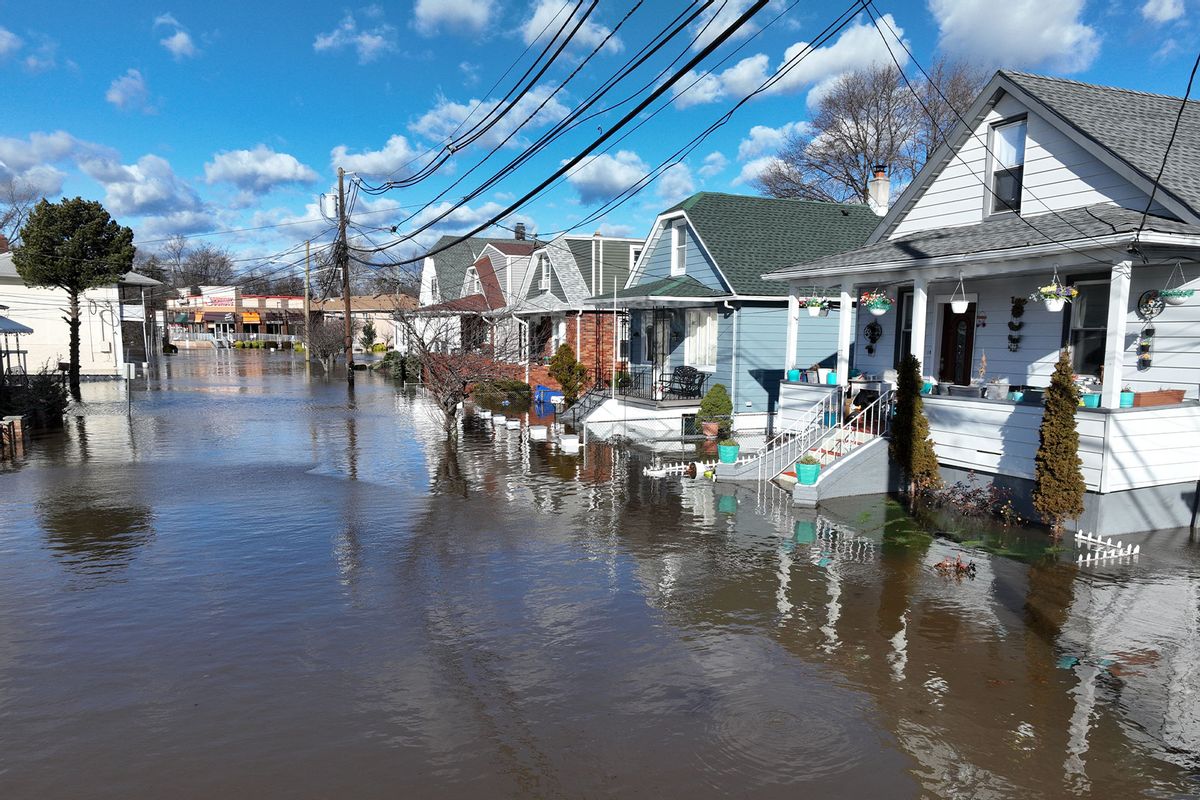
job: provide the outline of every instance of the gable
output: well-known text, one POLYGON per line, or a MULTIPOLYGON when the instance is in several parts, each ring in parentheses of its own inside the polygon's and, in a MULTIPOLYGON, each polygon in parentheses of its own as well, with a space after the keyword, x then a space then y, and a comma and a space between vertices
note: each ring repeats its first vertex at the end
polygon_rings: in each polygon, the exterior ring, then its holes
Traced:
MULTIPOLYGON (((981 96, 971 130, 961 126, 953 146, 931 160, 905 191, 871 240, 899 237, 931 229, 978 224, 990 217, 994 197, 987 184, 994 148, 989 137, 992 127, 1001 121, 1024 116, 1027 121, 1020 212, 1026 218, 1102 204, 1142 211, 1148 199, 1147 193, 1107 160, 1097 144, 1081 141, 1078 131, 1066 129, 1061 119, 999 87, 1005 83, 1002 78, 992 82, 998 88, 981 96)), ((1162 216, 1174 216, 1157 201, 1150 212, 1162 216)))
MULTIPOLYGON (((656 226, 643 254, 637 271, 630 278, 630 287, 671 277, 671 253, 673 238, 669 229, 680 217, 656 221, 656 226)), ((686 233, 685 275, 694 279, 706 288, 724 293, 730 291, 715 264, 702 247, 694 228, 685 216, 683 220, 686 233)))

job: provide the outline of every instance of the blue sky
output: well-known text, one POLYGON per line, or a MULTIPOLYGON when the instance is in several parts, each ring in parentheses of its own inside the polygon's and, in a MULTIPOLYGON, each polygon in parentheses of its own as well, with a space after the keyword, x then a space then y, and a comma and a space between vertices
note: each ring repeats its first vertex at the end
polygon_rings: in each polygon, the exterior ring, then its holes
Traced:
MULTIPOLYGON (((486 91, 556 14, 566 14, 563 0, 427 0, 344 6, 287 2, 22 3, 0 0, 0 71, 5 89, 0 125, 0 177, 16 177, 53 196, 76 195, 102 200, 118 220, 133 227, 141 246, 152 251, 167 234, 182 233, 231 248, 245 259, 266 258, 330 227, 320 220, 316 196, 329 191, 338 162, 374 181, 397 170, 443 138, 478 101, 496 98, 512 84, 512 74, 489 99, 486 91), (255 232, 232 229, 297 222, 255 232)), ((924 65, 941 54, 968 58, 981 66, 1018 68, 1149 91, 1181 95, 1197 47, 1196 0, 931 0, 877 3, 924 65)), ((625 140, 508 218, 547 233, 574 225, 616 191, 655 167, 688 138, 714 119, 849 5, 845 2, 803 1, 766 27, 789 3, 773 0, 748 29, 700 66, 714 71, 625 140)), ((681 164, 618 210, 580 230, 642 235, 657 211, 695 190, 750 192, 747 181, 789 129, 804 121, 821 86, 845 70, 888 59, 881 38, 863 15, 807 60, 770 95, 750 102, 681 164)), ((451 201, 484 178, 575 105, 687 4, 674 0, 646 0, 610 41, 497 155, 446 197, 451 201)), ((425 245, 438 233, 458 231, 500 209, 557 168, 624 112, 624 107, 568 134, 416 242, 425 245)), ((392 241, 391 224, 405 232, 415 221, 404 219, 476 162, 496 139, 493 133, 456 154, 438 174, 416 186, 357 201, 358 221, 376 243, 392 241)), ((577 38, 524 102, 545 99, 634 4, 634 0, 602 0, 577 38)), ((723 13, 731 20, 750 0, 727 0, 723 13)), ((685 52, 690 37, 680 36, 669 57, 685 52)))

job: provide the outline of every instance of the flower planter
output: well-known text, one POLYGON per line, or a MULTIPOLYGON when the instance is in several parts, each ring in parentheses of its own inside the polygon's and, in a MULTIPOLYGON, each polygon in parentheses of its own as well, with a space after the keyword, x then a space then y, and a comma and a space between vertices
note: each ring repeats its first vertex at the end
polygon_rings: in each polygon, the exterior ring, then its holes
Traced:
POLYGON ((834 411, 825 411, 823 419, 824 425, 827 427, 835 427, 838 423, 838 412, 834 411))
POLYGON ((718 445, 718 458, 721 463, 728 464, 732 464, 736 463, 740 449, 740 445, 718 445))
POLYGON ((965 314, 969 307, 969 301, 965 300, 955 300, 950 303, 952 312, 955 314, 965 314))
POLYGON ((891 308, 887 306, 872 306, 868 308, 870 312, 873 316, 882 316, 886 314, 891 308))
POLYGON ((1131 391, 1122 391, 1120 394, 1120 402, 1119 404, 1121 408, 1130 408, 1134 406, 1135 393, 1131 391))
POLYGON ((1145 392, 1136 392, 1134 396, 1133 407, 1143 407, 1178 404, 1183 402, 1185 390, 1161 390, 1145 392))
POLYGON ((787 381, 792 382, 799 382, 801 374, 800 370, 796 369, 789 369, 787 372, 787 381))
POLYGON ((1015 390, 1017 391, 1010 391, 1008 395, 1009 400, 1015 403, 1021 403, 1025 395, 1024 391, 1015 390))
POLYGON ((710 421, 701 422, 701 427, 703 434, 707 439, 714 440, 719 436, 720 426, 720 422, 710 421))
POLYGON ((831 385, 837 385, 838 381, 838 377, 836 372, 830 371, 826 377, 826 384, 831 385))
POLYGON ((1061 312, 1065 305, 1065 298, 1044 298, 1043 300, 1046 310, 1051 313, 1061 312))
POLYGON ((821 468, 821 464, 808 464, 796 463, 795 468, 798 482, 802 485, 814 485, 817 481, 821 468))
POLYGON ((821 310, 820 306, 807 306, 807 310, 810 317, 819 317, 821 310))
POLYGON ((1089 408, 1099 408, 1101 396, 1097 393, 1084 393, 1082 396, 1082 406, 1089 408))
POLYGON ((950 396, 975 398, 980 399, 983 395, 983 388, 978 386, 949 385, 945 387, 947 389, 950 396))
POLYGON ((933 390, 933 383, 930 381, 924 381, 921 391, 921 394, 926 395, 932 394, 933 390))
POLYGON ((1194 294, 1193 290, 1163 290, 1158 294, 1167 305, 1178 306, 1183 305, 1194 294))

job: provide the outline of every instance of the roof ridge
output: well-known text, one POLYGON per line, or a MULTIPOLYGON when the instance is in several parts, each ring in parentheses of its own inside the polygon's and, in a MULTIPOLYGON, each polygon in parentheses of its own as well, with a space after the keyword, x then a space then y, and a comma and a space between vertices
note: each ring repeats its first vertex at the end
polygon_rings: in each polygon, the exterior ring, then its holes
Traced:
MULTIPOLYGON (((1184 99, 1179 96, 1103 84, 1091 83, 1063 77, 1047 75, 1011 69, 1000 69, 1000 73, 1006 76, 1026 77, 1089 88, 1100 89, 1147 97, 1171 100, 1178 102, 1184 99)), ((1190 98, 1187 103, 1200 103, 1200 99, 1190 98)))

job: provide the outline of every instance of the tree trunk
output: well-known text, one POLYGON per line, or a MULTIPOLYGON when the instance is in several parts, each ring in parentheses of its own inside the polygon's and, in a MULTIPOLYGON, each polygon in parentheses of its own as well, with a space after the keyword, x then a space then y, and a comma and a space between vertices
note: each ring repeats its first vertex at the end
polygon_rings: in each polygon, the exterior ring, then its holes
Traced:
POLYGON ((77 402, 81 400, 80 369, 80 346, 79 331, 81 323, 80 319, 79 292, 75 290, 68 290, 69 300, 69 391, 72 398, 77 402))

